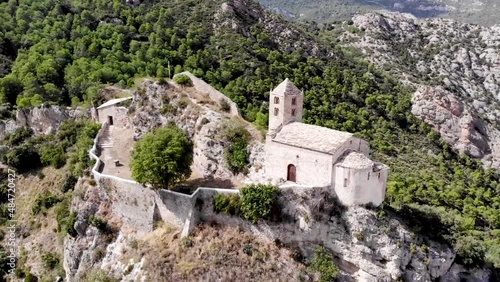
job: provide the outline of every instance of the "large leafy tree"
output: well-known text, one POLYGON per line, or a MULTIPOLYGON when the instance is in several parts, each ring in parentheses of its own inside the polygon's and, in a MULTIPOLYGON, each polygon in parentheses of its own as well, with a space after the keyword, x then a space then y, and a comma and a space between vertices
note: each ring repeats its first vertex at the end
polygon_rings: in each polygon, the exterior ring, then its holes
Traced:
POLYGON ((170 126, 165 128, 159 128, 148 134, 140 141, 136 145, 133 151, 131 166, 133 178, 140 183, 144 184, 149 183, 156 189, 165 188, 185 179, 190 176, 191 172, 190 166, 193 158, 193 145, 184 132, 176 126, 170 126))

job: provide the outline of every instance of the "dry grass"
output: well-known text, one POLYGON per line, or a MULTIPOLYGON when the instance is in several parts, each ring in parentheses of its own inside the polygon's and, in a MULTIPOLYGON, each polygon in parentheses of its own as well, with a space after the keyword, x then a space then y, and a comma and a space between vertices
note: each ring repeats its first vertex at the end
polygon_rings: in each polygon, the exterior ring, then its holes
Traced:
POLYGON ((56 217, 53 207, 47 210, 46 215, 41 214, 33 215, 32 211, 32 207, 37 196, 42 194, 49 193, 62 197, 62 193, 60 189, 65 178, 65 169, 58 170, 51 167, 46 167, 42 171, 45 176, 42 180, 34 173, 22 175, 18 177, 16 196, 16 215, 19 241, 18 242, 20 249, 25 251, 26 255, 23 268, 31 267, 31 272, 38 276, 47 277, 55 275, 43 267, 41 260, 41 253, 52 252, 58 254, 60 259, 62 259, 63 247, 63 242, 61 237, 57 233, 57 226, 56 217))
POLYGON ((162 225, 152 233, 128 247, 122 260, 126 261, 132 257, 136 262, 143 256, 146 260, 144 271, 148 281, 283 281, 308 281, 304 266, 291 258, 289 250, 280 248, 274 244, 230 227, 211 226, 206 223, 197 227, 194 233, 188 238, 180 239, 180 230, 167 225, 162 225))

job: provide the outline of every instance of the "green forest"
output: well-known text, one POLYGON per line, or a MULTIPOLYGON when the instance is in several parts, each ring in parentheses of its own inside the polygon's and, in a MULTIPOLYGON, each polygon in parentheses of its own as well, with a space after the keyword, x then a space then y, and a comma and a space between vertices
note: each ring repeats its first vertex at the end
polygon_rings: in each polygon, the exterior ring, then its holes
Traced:
MULTIPOLYGON (((16 109, 52 104, 88 106, 99 102, 99 90, 105 85, 115 84, 124 87, 133 87, 137 77, 167 78, 186 69, 219 89, 237 103, 246 119, 263 127, 267 122, 267 102, 269 90, 287 77, 305 92, 305 122, 355 133, 371 143, 373 157, 391 167, 384 213, 403 217, 414 230, 430 239, 446 242, 456 250, 462 262, 468 265, 491 265, 498 270, 500 266, 500 176, 497 171, 483 168, 479 162, 453 151, 429 126, 418 120, 411 113, 411 89, 400 84, 397 80, 360 57, 356 52, 319 39, 322 31, 315 26, 287 22, 275 14, 273 24, 266 24, 242 13, 221 11, 221 1, 197 0, 148 1, 136 7, 125 5, 125 1, 111 0, 82 1, 66 0, 11 0, 0 3, 0 95, 3 116, 16 109), (318 46, 319 52, 312 53, 302 48, 285 48, 283 42, 290 39, 276 37, 276 28, 299 30, 312 46, 318 46), (238 28, 232 29, 231 21, 237 23, 238 28)), ((252 1, 242 1, 256 9, 261 9, 252 1)))

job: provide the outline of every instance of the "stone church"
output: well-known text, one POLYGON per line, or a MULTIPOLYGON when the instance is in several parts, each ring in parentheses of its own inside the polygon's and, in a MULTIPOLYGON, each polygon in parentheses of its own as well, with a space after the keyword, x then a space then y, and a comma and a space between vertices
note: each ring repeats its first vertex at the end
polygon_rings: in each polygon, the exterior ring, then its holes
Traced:
POLYGON ((266 174, 274 182, 280 183, 288 182, 317 187, 331 187, 336 193, 341 202, 347 206, 370 204, 377 206, 381 204, 385 197, 388 167, 383 164, 372 161, 369 157, 369 143, 349 133, 318 126, 302 123, 303 106, 304 94, 292 82, 287 79, 270 92, 269 109, 269 128, 266 138, 266 174))

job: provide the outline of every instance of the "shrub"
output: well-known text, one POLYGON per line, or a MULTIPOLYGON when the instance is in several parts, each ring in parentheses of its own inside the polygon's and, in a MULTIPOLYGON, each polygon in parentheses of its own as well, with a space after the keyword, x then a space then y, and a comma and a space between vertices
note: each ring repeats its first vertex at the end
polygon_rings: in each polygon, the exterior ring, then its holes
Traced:
POLYGON ((249 256, 251 256, 252 255, 254 250, 252 245, 251 244, 247 244, 243 246, 243 253, 244 253, 249 256))
POLYGON ((180 99, 177 103, 177 107, 181 109, 183 109, 187 107, 187 103, 186 101, 181 99, 181 101, 180 99))
POLYGON ((29 138, 33 135, 33 131, 31 128, 27 127, 23 127, 15 130, 15 132, 8 136, 8 144, 13 146, 18 145, 25 141, 25 140, 29 138))
POLYGON ((223 194, 217 194, 214 201, 214 208, 217 213, 223 212, 228 214, 235 215, 239 214, 240 208, 241 208, 240 197, 238 194, 233 194, 229 195, 223 194))
POLYGON ((105 221, 105 220, 95 216, 91 216, 89 219, 89 223, 93 226, 97 228, 98 230, 102 231, 106 231, 107 229, 107 221, 105 221))
POLYGON ((47 143, 42 145, 39 151, 42 164, 46 166, 49 165, 53 166, 55 168, 61 168, 66 162, 66 156, 64 150, 64 149, 61 145, 52 143, 47 143))
POLYGON ((161 78, 158 80, 158 84, 161 85, 166 85, 167 83, 167 81, 163 78, 161 78))
POLYGON ((75 212, 71 212, 70 216, 69 216, 64 229, 63 231, 72 237, 76 237, 78 234, 74 228, 77 218, 77 213, 75 212))
POLYGON ((176 109, 173 105, 169 104, 166 104, 160 108, 160 112, 162 115, 171 114, 175 114, 176 110, 176 109))
POLYGON ((70 190, 73 190, 75 185, 76 185, 78 178, 71 174, 68 174, 61 187, 61 191, 64 193, 70 190))
POLYGON ((229 169, 234 173, 239 173, 244 171, 249 162, 247 148, 250 135, 243 125, 236 123, 227 123, 223 124, 222 131, 222 137, 225 141, 229 143, 225 152, 225 158, 228 164, 229 169))
POLYGON ((249 162, 249 155, 247 151, 247 147, 248 145, 246 140, 238 140, 238 141, 230 145, 227 149, 225 154, 225 158, 231 171, 234 173, 244 172, 246 167, 249 162))
POLYGON ((49 252, 47 253, 42 254, 42 262, 44 266, 45 267, 49 269, 54 269, 59 263, 59 257, 54 253, 49 252))
POLYGON ((333 260, 333 256, 327 252, 323 247, 318 246, 315 249, 313 257, 308 261, 308 270, 319 273, 320 277, 320 282, 329 282, 334 280, 339 273, 339 269, 336 265, 333 260))
POLYGON ((193 242, 191 237, 187 236, 188 237, 183 237, 181 240, 181 245, 185 248, 189 248, 193 246, 193 242))
POLYGON ((70 212, 70 203, 71 197, 66 197, 62 202, 58 203, 55 209, 57 225, 57 231, 63 234, 67 234, 73 237, 77 237, 77 233, 74 228, 77 218, 77 212, 70 212))
POLYGON ((169 185, 173 185, 189 177, 191 173, 190 167, 193 157, 193 145, 184 132, 174 125, 164 128, 160 128, 145 136, 141 141, 137 142, 132 153, 131 169, 133 178, 140 183, 149 183, 155 188, 168 188, 169 185))
POLYGON ((462 236, 457 238, 455 245, 455 249, 458 256, 460 257, 464 264, 469 265, 474 265, 480 263, 483 259, 487 250, 483 242, 477 239, 472 236, 462 236))
POLYGON ((18 173, 23 173, 36 168, 40 167, 41 163, 40 161, 40 157, 37 151, 31 146, 24 144, 25 145, 18 146, 11 149, 5 156, 5 160, 6 164, 16 169, 18 173))
POLYGON ((272 212, 277 210, 277 197, 280 190, 275 186, 258 184, 260 185, 250 185, 245 187, 240 190, 241 194, 241 210, 243 218, 248 220, 253 223, 255 223, 262 219, 270 219, 272 212))
POLYGON ((40 211, 49 209, 50 208, 56 204, 61 201, 59 198, 54 195, 50 194, 47 194, 43 195, 38 195, 32 207, 32 213, 37 215, 40 211))
POLYGON ((100 269, 94 269, 88 273, 83 281, 86 282, 117 282, 121 280, 119 280, 107 274, 104 270, 100 269))
POLYGON ((221 110, 225 112, 230 112, 231 108, 230 105, 226 99, 222 98, 219 101, 219 105, 221 110))
POLYGON ((185 74, 178 74, 180 75, 176 75, 173 80, 174 80, 174 82, 180 85, 185 86, 192 86, 192 82, 189 76, 185 74))

